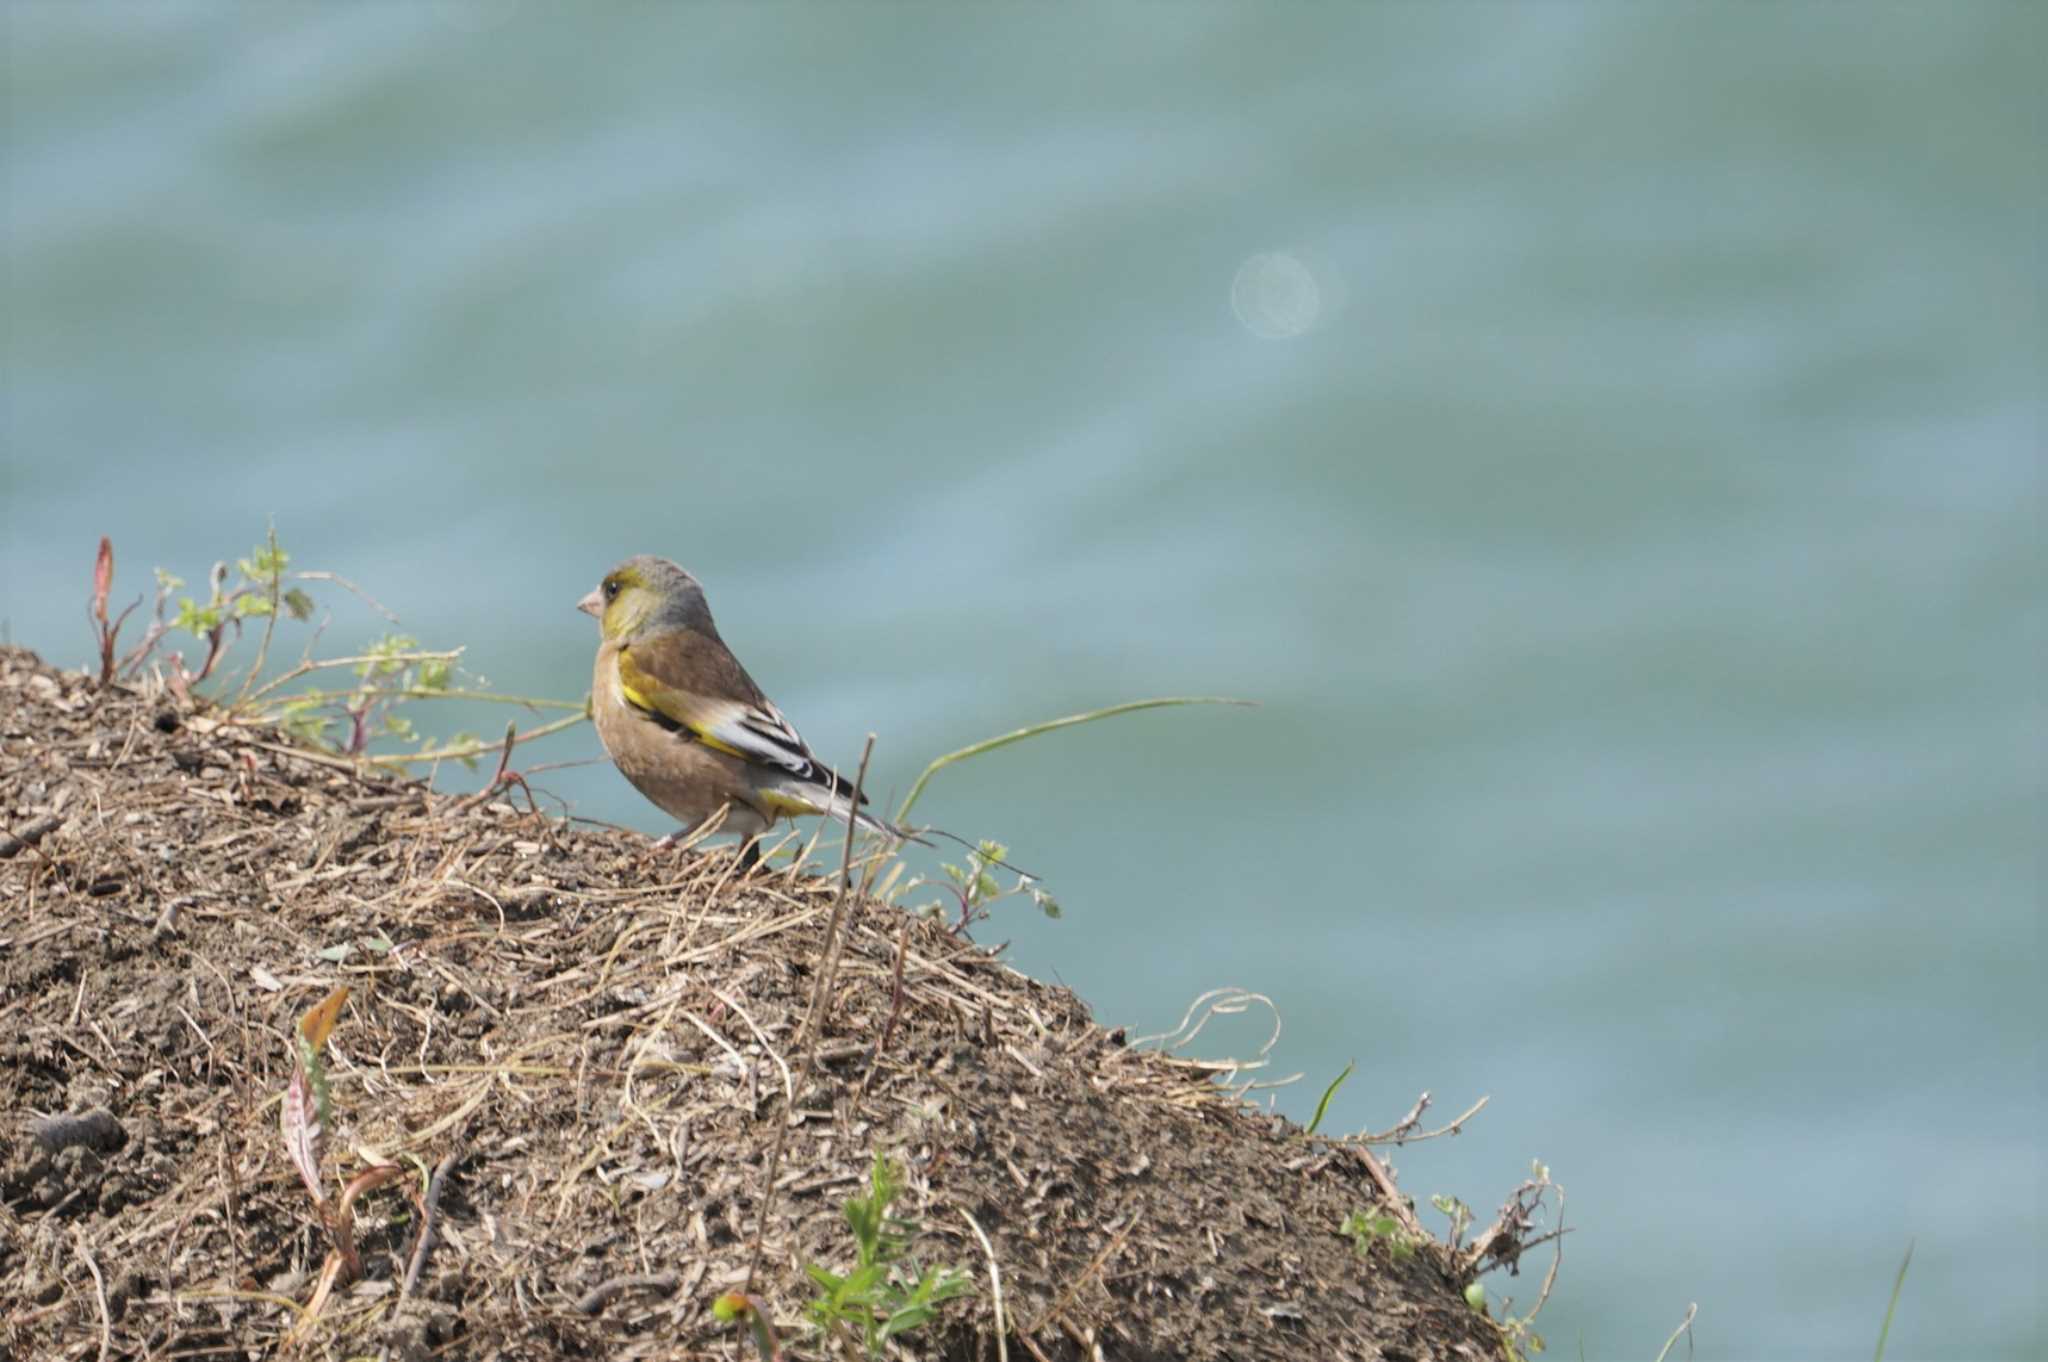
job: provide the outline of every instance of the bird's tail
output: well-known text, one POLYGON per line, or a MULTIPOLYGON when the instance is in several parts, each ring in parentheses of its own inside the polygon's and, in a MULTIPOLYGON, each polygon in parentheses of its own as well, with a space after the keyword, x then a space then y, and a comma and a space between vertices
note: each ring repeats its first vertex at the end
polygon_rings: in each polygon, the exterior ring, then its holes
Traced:
POLYGON ((895 843, 912 842, 926 846, 932 845, 919 831, 901 827, 854 804, 852 783, 841 780, 836 788, 828 790, 817 784, 805 784, 800 787, 785 786, 763 790, 764 802, 778 812, 818 815, 851 824, 855 828, 885 836, 895 843))
POLYGON ((935 846, 930 837, 942 838, 983 855, 989 863, 1032 879, 1037 877, 1005 860, 988 856, 984 845, 935 828, 925 827, 914 829, 898 825, 853 803, 851 782, 842 781, 830 792, 817 785, 805 785, 800 792, 787 788, 765 792, 770 804, 784 812, 821 815, 888 838, 898 847, 907 842, 927 847, 935 846))

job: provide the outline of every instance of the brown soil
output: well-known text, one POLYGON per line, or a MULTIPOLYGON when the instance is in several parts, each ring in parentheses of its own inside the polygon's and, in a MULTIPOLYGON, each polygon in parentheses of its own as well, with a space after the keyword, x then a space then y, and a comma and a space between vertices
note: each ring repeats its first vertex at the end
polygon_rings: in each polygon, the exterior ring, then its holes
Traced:
POLYGON ((1381 1201, 1364 1159, 1233 1100, 1204 1065, 1129 1049, 1071 994, 1017 974, 984 950, 878 902, 853 903, 812 1082, 799 1094, 764 1235, 758 1222, 770 1150, 802 1067, 798 1045, 835 899, 836 868, 736 878, 730 853, 653 853, 642 837, 430 792, 155 697, 98 687, 0 649, 0 835, 0 960, 0 1350, 20 1359, 273 1356, 312 1298, 329 1246, 278 1136, 294 1021, 338 982, 354 988, 329 1047, 334 1110, 325 1168, 334 1185, 380 1159, 414 1167, 357 1205, 364 1279, 336 1289, 296 1350, 308 1356, 734 1358, 752 1351, 707 1308, 717 1293, 744 1284, 757 1233, 762 1257, 753 1284, 793 1358, 836 1353, 802 1323, 807 1261, 846 1271, 853 1245, 839 1211, 878 1149, 906 1163, 917 1258, 971 1271, 976 1289, 898 1345, 900 1357, 997 1358, 990 1261, 966 1223, 970 1214, 993 1244, 1010 1358, 1495 1358, 1502 1348, 1437 1251, 1360 1259, 1339 1221, 1381 1201), (445 1164, 434 1235, 411 1295, 402 1290, 426 1170, 445 1164), (904 946, 900 1016, 889 1029, 900 939, 904 946))

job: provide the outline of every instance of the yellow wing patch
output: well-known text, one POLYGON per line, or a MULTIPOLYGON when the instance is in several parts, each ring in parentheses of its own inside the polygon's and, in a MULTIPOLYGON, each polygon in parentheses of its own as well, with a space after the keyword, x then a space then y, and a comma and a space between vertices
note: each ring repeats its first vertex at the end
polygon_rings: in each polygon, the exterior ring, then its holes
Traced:
POLYGON ((823 814, 826 810, 803 798, 770 790, 756 791, 756 801, 777 813, 803 815, 823 814))
POLYGON ((684 729, 694 738, 713 750, 744 760, 748 758, 744 752, 719 739, 685 713, 659 703, 656 698, 637 688, 628 679, 628 675, 645 675, 622 654, 619 665, 619 682, 622 695, 634 707, 684 729))

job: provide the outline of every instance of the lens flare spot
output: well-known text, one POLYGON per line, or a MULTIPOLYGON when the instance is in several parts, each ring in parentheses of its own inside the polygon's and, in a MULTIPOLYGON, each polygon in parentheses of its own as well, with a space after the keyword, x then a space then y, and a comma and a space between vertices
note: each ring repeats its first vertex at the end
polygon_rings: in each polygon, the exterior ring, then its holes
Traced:
POLYGON ((1301 335, 1313 327, 1321 311, 1321 292, 1312 273, 1299 259, 1283 252, 1267 252, 1252 255, 1239 266, 1231 285, 1231 304, 1234 314, 1246 329, 1261 339, 1288 339, 1301 335))

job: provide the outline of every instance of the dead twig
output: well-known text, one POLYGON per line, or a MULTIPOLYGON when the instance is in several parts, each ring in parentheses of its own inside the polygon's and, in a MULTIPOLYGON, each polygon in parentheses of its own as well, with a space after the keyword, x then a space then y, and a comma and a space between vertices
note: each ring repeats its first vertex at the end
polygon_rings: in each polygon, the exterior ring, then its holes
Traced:
MULTIPOLYGON (((1550 1178, 1548 1169, 1538 1164, 1531 1175, 1511 1192, 1492 1223, 1462 1251, 1468 1271, 1477 1273, 1504 1266, 1513 1275, 1517 1274, 1519 1258, 1524 1250, 1540 1240, 1531 1240, 1529 1232, 1547 1194, 1558 1192, 1558 1210, 1561 1221, 1562 1191, 1550 1178)), ((1556 1235, 1561 1236, 1563 1229, 1561 1223, 1556 1235)))
POLYGON ((1372 1143, 1389 1142, 1399 1145, 1432 1139, 1447 1135, 1461 1134, 1462 1126, 1490 1103, 1490 1095, 1484 1095, 1451 1122, 1436 1129, 1412 1134, 1404 1134, 1387 1138, 1368 1136, 1361 1138, 1366 1142, 1372 1143))
POLYGON ((452 1149, 437 1164, 430 1177, 422 1202, 420 1226, 398 1297, 401 1304, 413 1293, 438 1229, 438 1205, 446 1177, 460 1155, 460 1149, 452 1149))
POLYGON ((1568 1232, 1562 1223, 1564 1213, 1565 1197, 1563 1188, 1556 1187, 1557 1197, 1556 1215, 1560 1226, 1549 1234, 1530 1241, 1524 1246, 1524 1250, 1538 1246, 1546 1239, 1556 1240, 1553 1260, 1540 1287, 1538 1299, 1524 1318, 1525 1323, 1535 1318, 1549 1298, 1561 1267, 1563 1237, 1568 1232))
POLYGON ((22 851, 35 849, 38 842, 62 825, 63 819, 52 814, 35 817, 13 831, 0 831, 0 860, 11 859, 22 851))
POLYGON ((1681 1336, 1688 1336, 1689 1355, 1691 1350, 1691 1341, 1690 1334, 1699 1308, 1697 1303, 1691 1303, 1682 1321, 1657 1354, 1655 1362, 1664 1362, 1681 1336))
POLYGON ((1402 1224, 1404 1231, 1418 1239, 1428 1239, 1428 1235, 1421 1225, 1408 1201, 1381 1162, 1364 1145, 1348 1144, 1341 1147, 1349 1149, 1362 1163, 1378 1188, 1385 1203, 1402 1224))
POLYGON ((574 1308, 581 1314, 596 1315, 615 1299, 628 1292, 645 1291, 674 1292, 681 1279, 675 1271, 664 1271, 659 1273, 622 1275, 608 1279, 587 1292, 575 1302, 574 1308))
POLYGON ((483 803, 504 787, 516 785, 525 792, 530 808, 535 814, 539 813, 538 805, 531 788, 522 773, 509 771, 509 763, 515 746, 519 740, 515 721, 508 721, 497 767, 490 781, 474 794, 464 798, 455 805, 456 811, 465 811, 483 803))
POLYGON ((1432 1100, 1431 1094, 1425 1090, 1407 1114, 1386 1131, 1376 1135, 1361 1134, 1355 1138, 1362 1142, 1373 1143, 1397 1141, 1415 1129, 1421 1117, 1431 1104, 1432 1100))

